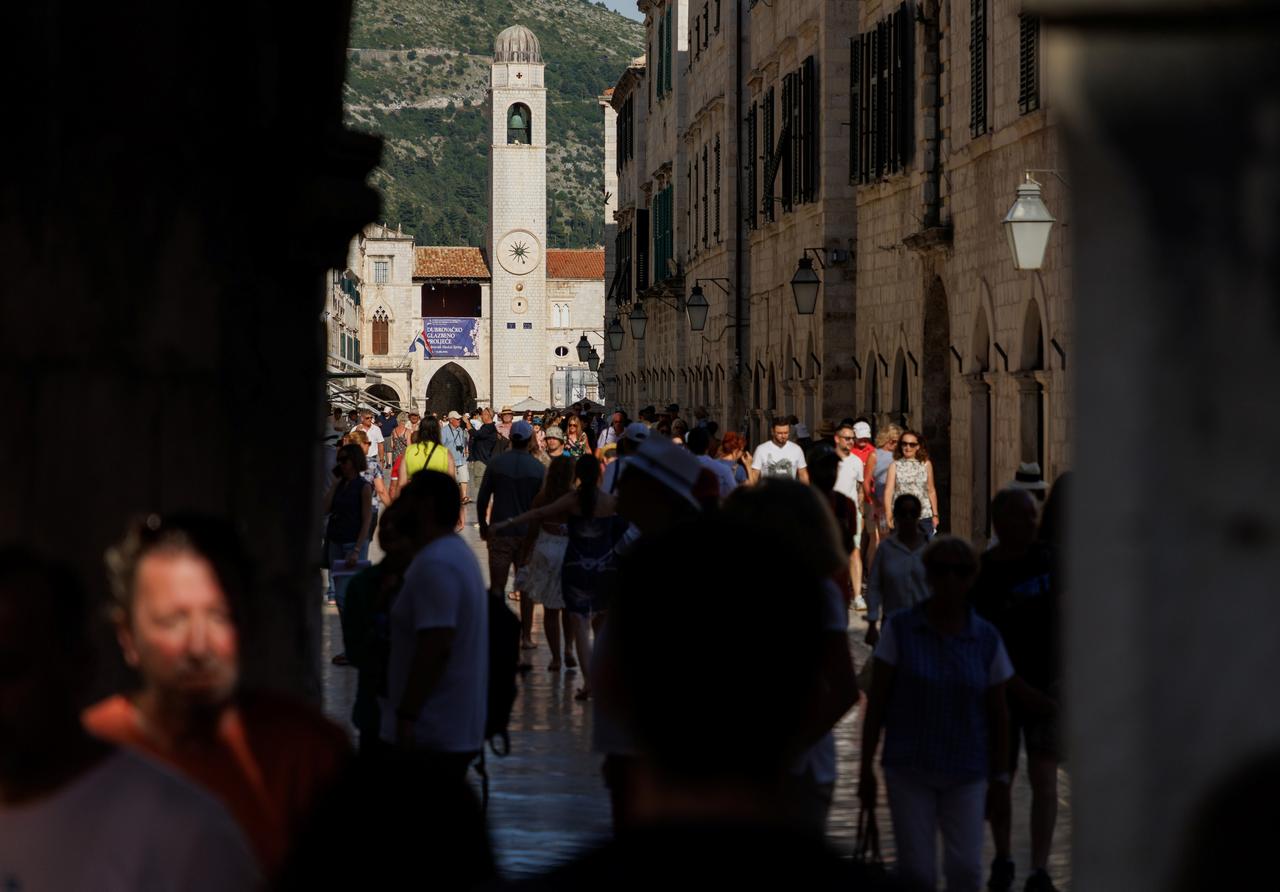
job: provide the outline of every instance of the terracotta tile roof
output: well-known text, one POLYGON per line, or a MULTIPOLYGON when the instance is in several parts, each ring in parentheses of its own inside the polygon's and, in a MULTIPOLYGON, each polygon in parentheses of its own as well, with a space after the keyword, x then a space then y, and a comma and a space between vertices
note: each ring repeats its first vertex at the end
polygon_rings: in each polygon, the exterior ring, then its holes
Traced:
POLYGON ((592 279, 603 280, 605 256, 604 247, 586 249, 548 249, 546 253, 547 279, 592 279))
POLYGON ((490 279, 490 273, 482 249, 473 247, 416 246, 415 251, 414 278, 490 279))

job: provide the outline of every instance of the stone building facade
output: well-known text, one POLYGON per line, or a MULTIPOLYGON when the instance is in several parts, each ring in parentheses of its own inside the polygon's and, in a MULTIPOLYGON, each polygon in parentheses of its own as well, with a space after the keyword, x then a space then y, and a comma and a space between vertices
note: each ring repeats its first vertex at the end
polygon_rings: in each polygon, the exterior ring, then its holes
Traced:
POLYGON ((485 246, 420 246, 412 235, 377 225, 368 225, 352 244, 346 280, 336 273, 333 281, 359 280, 361 287, 358 371, 366 369, 381 379, 362 388, 371 401, 440 412, 534 401, 549 407, 557 396, 601 397, 597 379, 577 357, 576 342, 584 331, 599 345, 605 298, 605 249, 550 249, 546 233, 546 153, 547 145, 545 68, 538 40, 526 27, 512 26, 496 37, 489 92, 491 121, 489 231, 485 246))
POLYGON ((669 402, 705 405, 723 424, 762 439, 770 415, 797 415, 815 435, 843 417, 865 414, 880 426, 892 420, 917 428, 931 448, 948 528, 983 539, 989 534, 988 500, 1026 460, 1038 462, 1049 481, 1070 466, 1071 273, 1060 224, 1053 232, 1041 270, 1016 270, 1002 221, 1028 171, 1042 184, 1044 202, 1066 223, 1059 138, 1041 87, 1039 22, 1012 0, 969 0, 963 3, 811 0, 772 4, 707 0, 642 1, 650 56, 624 71, 610 98, 617 116, 619 277, 611 286, 609 310, 626 332, 622 349, 610 358, 624 408, 669 402), (814 315, 799 314, 790 281, 806 260, 822 282, 814 315), (706 328, 692 333, 681 309, 697 285, 711 306, 706 328), (648 320, 644 340, 635 340, 628 320, 638 305, 648 320))
POLYGON ((980 540, 989 535, 989 498, 1013 477, 1021 461, 1036 461, 1049 481, 1072 465, 1069 430, 1072 408, 1066 364, 1072 348, 1071 271, 1061 224, 1054 228, 1042 270, 1017 271, 1002 221, 1027 170, 1043 184, 1044 200, 1062 223, 1067 211, 1065 190, 1055 173, 1063 166, 1053 112, 1044 101, 1040 83, 1039 21, 1005 0, 909 4, 882 1, 862 3, 853 55, 860 67, 849 84, 858 118, 851 130, 851 169, 857 192, 857 356, 861 370, 858 409, 882 421, 894 420, 917 429, 931 450, 947 527, 980 540), (873 107, 881 81, 900 99, 873 107), (886 131, 893 137, 879 142, 875 133, 886 131))

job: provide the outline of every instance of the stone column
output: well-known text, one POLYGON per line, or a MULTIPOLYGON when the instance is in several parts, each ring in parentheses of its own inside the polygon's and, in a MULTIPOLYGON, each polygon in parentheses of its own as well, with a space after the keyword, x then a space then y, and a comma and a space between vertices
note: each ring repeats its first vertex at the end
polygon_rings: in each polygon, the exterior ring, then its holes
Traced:
MULTIPOLYGON (((1188 838, 1188 824, 1203 795, 1249 753, 1280 748, 1275 679, 1279 677, 1280 475, 1276 473, 1280 420, 1269 398, 1280 376, 1280 61, 1274 5, 1265 3, 1056 2, 1048 3, 1049 56, 1044 83, 1056 86, 1068 150, 1078 335, 1075 509, 1068 612, 1074 865, 1073 888, 1102 892, 1164 889, 1204 838, 1188 838)), ((1270 868, 1270 852, 1255 848, 1245 854, 1270 868)), ((1241 813, 1233 817, 1247 827, 1257 816, 1241 813)), ((1234 860, 1222 859, 1218 868, 1237 870, 1234 860)))
MULTIPOLYGON (((5 348, 0 354, 0 386, 11 421, 0 454, 8 473, 0 494, 0 541, 18 539, 71 562, 96 594, 105 595, 102 554, 134 514, 191 508, 226 516, 238 527, 259 567, 242 646, 247 680, 301 693, 318 693, 319 551, 317 472, 324 378, 322 311, 326 268, 344 268, 349 239, 378 212, 378 199, 363 181, 378 159, 380 141, 343 130, 341 103, 350 2, 286 0, 254 4, 229 0, 215 4, 134 3, 128 16, 115 7, 27 4, 5 9, 6 32, 23 35, 4 55, 5 81, 25 85, 10 96, 9 173, 0 186, 0 266, 3 270, 5 348)), ((108 667, 99 678, 104 689, 119 675, 108 667)))

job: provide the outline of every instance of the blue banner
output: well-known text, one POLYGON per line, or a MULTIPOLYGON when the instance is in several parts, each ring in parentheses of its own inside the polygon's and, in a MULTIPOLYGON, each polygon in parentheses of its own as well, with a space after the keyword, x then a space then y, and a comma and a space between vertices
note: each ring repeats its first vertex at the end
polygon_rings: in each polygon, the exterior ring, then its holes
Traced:
POLYGON ((478 317, 428 317, 423 319, 423 330, 427 346, 425 358, 441 358, 474 357, 478 355, 477 345, 482 320, 478 317))

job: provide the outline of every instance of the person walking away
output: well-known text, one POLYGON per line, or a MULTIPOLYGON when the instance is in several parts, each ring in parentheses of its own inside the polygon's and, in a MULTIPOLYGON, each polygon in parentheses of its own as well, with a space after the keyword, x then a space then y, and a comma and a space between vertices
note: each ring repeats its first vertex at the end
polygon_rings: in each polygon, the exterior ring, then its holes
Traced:
MULTIPOLYGON (((349 571, 355 568, 360 560, 366 559, 373 518, 372 503, 374 496, 373 489, 364 478, 366 456, 360 446, 353 442, 338 449, 337 465, 333 470, 335 478, 324 498, 323 511, 328 517, 325 536, 332 596, 341 614, 344 605, 345 587, 336 586, 333 581, 335 571, 341 567, 349 571)), ((335 663, 345 665, 345 656, 340 653, 333 658, 335 663)))
POLYGON ((920 502, 914 495, 904 494, 898 497, 894 506, 895 516, 894 533, 884 540, 869 573, 868 586, 865 642, 874 647, 879 639, 878 622, 892 613, 915 606, 928 598, 929 592, 921 555, 928 542, 919 526, 920 502))
MULTIPOLYGON (((568 530, 564 522, 529 523, 521 554, 522 567, 517 576, 516 584, 521 593, 522 600, 527 599, 543 608, 543 628, 552 658, 547 671, 558 671, 561 667, 561 632, 563 627, 565 650, 564 667, 575 668, 578 664, 573 655, 573 634, 569 616, 565 609, 561 579, 564 556, 568 541, 568 530)), ((574 482, 574 460, 562 455, 552 461, 541 489, 530 507, 534 510, 554 502, 572 491, 574 482)))
POLYGON ((0 682, 0 888, 15 890, 153 889, 198 892, 249 892, 263 887, 261 871, 240 828, 212 796, 154 762, 88 734, 81 723, 80 708, 91 685, 95 656, 89 621, 95 611, 84 588, 68 569, 15 546, 0 548, 0 682))
POLYGON ((893 504, 896 496, 902 493, 908 493, 920 500, 922 508, 920 524, 927 538, 933 538, 941 522, 935 484, 933 467, 923 440, 915 431, 905 430, 901 435, 894 457, 886 476, 884 506, 890 529, 893 528, 893 504))
MULTIPOLYGON (((511 449, 496 456, 489 465, 477 499, 477 517, 481 539, 487 543, 491 591, 499 597, 504 596, 512 565, 519 569, 520 549, 528 529, 520 524, 505 527, 499 532, 492 529, 494 525, 527 512, 542 486, 545 473, 544 467, 530 452, 533 434, 532 426, 522 420, 512 423, 510 434, 511 449)), ((533 601, 521 597, 520 608, 522 649, 533 649, 533 601)))
POLYGON ((107 561, 114 600, 112 615, 124 660, 140 677, 140 687, 93 704, 83 715, 85 727, 101 739, 139 751, 168 765, 217 797, 241 826, 269 876, 276 873, 320 800, 330 791, 349 763, 350 747, 346 734, 307 704, 275 694, 247 690, 240 684, 241 617, 252 573, 233 531, 223 521, 196 515, 150 516, 133 524, 119 544, 108 550, 107 561))
POLYGON ((836 487, 843 458, 830 445, 823 443, 810 450, 808 458, 811 484, 822 496, 830 508, 839 532, 839 541, 844 550, 846 558, 833 580, 843 595, 846 607, 854 602, 852 574, 848 573, 848 555, 856 549, 857 517, 857 505, 836 487))
MULTIPOLYGON (((559 521, 566 524, 568 540, 563 560, 561 578, 565 609, 569 612, 575 647, 580 660, 589 664, 591 652, 590 634, 604 621, 616 571, 616 546, 626 528, 626 521, 616 514, 616 497, 599 489, 600 467, 594 456, 584 454, 575 462, 575 477, 579 487, 549 504, 494 525, 494 531, 522 524, 559 521)), ((575 699, 586 700, 592 695, 589 676, 575 695, 575 699)))
POLYGON ((720 443, 717 460, 726 466, 734 476, 735 484, 739 486, 746 484, 750 478, 750 469, 752 461, 750 454, 745 451, 746 441, 742 434, 735 431, 727 431, 720 443))
POLYGON ((752 461, 750 482, 754 485, 763 478, 778 477, 789 478, 804 483, 809 482, 805 456, 800 447, 794 443, 788 442, 791 429, 789 420, 785 418, 774 418, 771 424, 771 440, 762 443, 757 447, 752 461))
POLYGON ((876 449, 867 460, 865 483, 870 489, 869 500, 866 504, 866 522, 864 526, 867 533, 867 546, 866 567, 873 566, 876 551, 881 541, 888 533, 888 518, 884 508, 884 493, 889 468, 894 460, 894 454, 902 429, 895 424, 889 424, 876 434, 876 449))
POLYGON ((967 599, 978 569, 972 546, 953 536, 940 536, 933 540, 922 555, 931 596, 922 603, 887 618, 874 654, 871 687, 863 726, 859 796, 864 808, 875 809, 879 792, 874 762, 882 731, 884 735, 883 769, 897 852, 897 874, 922 889, 937 889, 937 834, 942 833, 947 892, 977 892, 982 882, 982 843, 988 787, 1008 786, 1008 714, 1005 688, 1014 671, 997 629, 973 611, 967 599))
POLYGON ((610 673, 601 679, 601 697, 629 704, 637 751, 632 778, 637 806, 630 827, 605 844, 518 886, 529 890, 659 889, 676 877, 681 888, 732 889, 798 889, 841 892, 885 889, 886 884, 830 850, 820 836, 799 832, 789 820, 783 793, 794 756, 809 736, 811 715, 798 692, 821 688, 826 582, 791 549, 767 532, 718 512, 663 532, 647 532, 620 578, 618 605, 607 625, 616 641, 610 673), (733 610, 718 597, 689 597, 674 623, 669 603, 654 595, 670 588, 670 567, 679 566, 690 593, 722 592, 733 598, 733 610), (759 634, 759 617, 769 615, 776 641, 769 660, 741 660, 742 642, 759 634), (655 660, 656 640, 681 658, 655 660), (770 554, 768 562, 742 561, 742 554, 770 554), (777 594, 786 591, 788 610, 778 610, 777 594))
MULTIPOLYGON (((389 443, 393 432, 398 424, 395 411, 390 405, 383 407, 382 416, 377 423, 385 441, 389 443)), ((389 452, 386 458, 391 459, 389 452)))
MULTIPOLYGON (((783 805, 791 826, 815 839, 823 840, 837 777, 837 765, 834 727, 858 701, 858 686, 848 638, 848 612, 843 590, 834 579, 848 578, 847 555, 830 509, 816 487, 785 480, 770 479, 758 487, 739 488, 725 503, 723 514, 765 534, 764 538, 778 545, 772 560, 787 556, 787 566, 805 574, 813 573, 823 580, 821 603, 818 681, 804 705, 800 756, 792 765, 783 788, 783 805)), ((779 646, 776 629, 770 629, 770 649, 779 646)))
MULTIPOLYGON (((1047 870, 1057 813, 1057 776, 1061 750, 1057 705, 1062 694, 1059 656, 1060 623, 1058 593, 1053 578, 1053 557, 1049 548, 1037 539, 1037 506, 1031 493, 1024 489, 1011 487, 998 492, 992 503, 992 520, 999 542, 982 556, 981 569, 971 597, 978 614, 992 623, 1002 635, 1016 673, 1009 685, 1009 758, 1005 767, 1011 776, 1016 773, 1020 747, 1025 745, 1031 793, 1031 874, 1026 882, 1025 892, 1051 892, 1055 889, 1047 870)), ((990 820, 996 852, 987 888, 1001 892, 1012 888, 1014 877, 1011 843, 1012 805, 1007 787, 993 790, 990 820)))
POLYGON ((447 475, 428 471, 414 477, 402 494, 409 510, 417 513, 426 543, 411 561, 389 615, 389 651, 386 697, 380 701, 382 742, 397 751, 391 758, 409 774, 450 786, 464 782, 468 765, 478 757, 484 743, 489 665, 488 602, 480 567, 469 546, 453 531, 461 507, 458 487, 447 475))
POLYGON ((420 423, 413 443, 406 451, 405 457, 401 464, 399 483, 401 490, 407 485, 415 474, 423 470, 429 470, 454 476, 455 470, 451 453, 440 441, 440 427, 434 420, 428 418, 420 423))
POLYGON ((731 469, 724 463, 708 456, 707 451, 710 445, 710 435, 705 427, 696 427, 687 434, 686 448, 698 459, 701 466, 709 470, 716 478, 718 486, 718 492, 721 499, 727 498, 738 485, 731 469))
POLYGON ((856 435, 856 426, 852 427, 843 424, 837 427, 832 441, 836 452, 840 459, 837 477, 834 486, 835 490, 852 502, 855 508, 855 521, 849 562, 850 568, 850 588, 855 609, 866 610, 866 603, 862 595, 863 570, 861 546, 863 530, 861 505, 865 497, 864 488, 865 468, 863 458, 853 451, 856 435))
POLYGON ((480 412, 479 424, 471 435, 469 456, 470 462, 469 468, 471 489, 478 494, 488 463, 495 453, 498 441, 498 434, 491 409, 487 407, 480 412))
POLYGON ((460 488, 462 504, 468 504, 471 500, 468 496, 469 475, 467 462, 468 430, 462 423, 462 416, 456 411, 449 411, 446 422, 441 426, 441 440, 448 450, 455 470, 455 477, 460 488))

